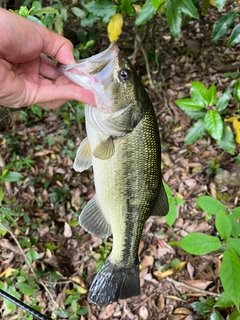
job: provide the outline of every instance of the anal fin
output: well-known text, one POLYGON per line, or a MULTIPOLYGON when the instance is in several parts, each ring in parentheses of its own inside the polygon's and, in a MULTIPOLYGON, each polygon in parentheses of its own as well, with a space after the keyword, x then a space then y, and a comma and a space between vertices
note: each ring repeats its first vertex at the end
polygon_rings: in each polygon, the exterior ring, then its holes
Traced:
POLYGON ((96 194, 87 204, 82 211, 79 218, 79 222, 82 227, 88 232, 95 235, 96 236, 101 238, 105 238, 109 237, 112 233, 110 224, 107 222, 103 214, 99 204, 98 201, 96 194))

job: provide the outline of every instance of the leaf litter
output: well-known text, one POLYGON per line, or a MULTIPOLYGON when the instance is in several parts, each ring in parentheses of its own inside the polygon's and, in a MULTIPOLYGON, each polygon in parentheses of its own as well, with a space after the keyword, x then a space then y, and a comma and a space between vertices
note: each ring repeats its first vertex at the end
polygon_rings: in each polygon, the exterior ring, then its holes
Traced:
MULTIPOLYGON (((232 84, 232 79, 224 76, 220 70, 227 60, 232 66, 239 58, 236 48, 232 47, 228 49, 224 40, 219 41, 217 46, 210 46, 209 33, 204 24, 195 21, 188 24, 179 39, 172 39, 168 31, 164 30, 164 36, 159 36, 160 30, 154 30, 151 37, 159 49, 160 66, 150 61, 150 68, 156 89, 145 86, 157 112, 162 143, 162 166, 163 178, 174 194, 185 200, 184 204, 178 207, 176 221, 172 227, 168 227, 163 217, 150 217, 145 225, 139 250, 141 266, 140 276, 141 292, 140 296, 116 302, 102 309, 87 302, 87 291, 97 270, 106 258, 111 249, 111 243, 88 234, 78 226, 78 216, 85 203, 94 195, 93 173, 90 169, 80 175, 72 169, 74 154, 80 141, 84 138, 84 124, 77 124, 74 118, 66 120, 66 112, 43 112, 42 119, 32 115, 26 124, 18 111, 12 109, 8 117, 8 125, 1 123, 0 141, 1 145, 1 155, 6 164, 10 163, 14 152, 19 159, 29 156, 35 163, 29 168, 23 167, 20 172, 24 177, 21 184, 11 183, 12 193, 5 196, 16 206, 22 207, 16 220, 19 227, 12 230, 17 240, 21 245, 23 239, 38 238, 36 244, 23 245, 23 252, 28 252, 31 246, 40 256, 31 263, 34 272, 40 271, 47 273, 42 280, 49 292, 39 289, 36 298, 39 302, 40 311, 50 315, 57 310, 55 302, 63 309, 72 310, 66 299, 75 292, 79 293, 78 304, 87 308, 87 313, 78 317, 82 320, 109 319, 169 319, 201 319, 189 305, 200 297, 205 297, 211 294, 216 298, 220 293, 219 273, 222 257, 218 254, 195 256, 185 253, 181 248, 168 245, 169 241, 179 241, 185 236, 194 232, 202 232, 208 235, 215 235, 214 221, 206 219, 206 213, 198 209, 194 199, 202 195, 209 195, 220 198, 227 207, 232 208, 240 204, 238 188, 226 184, 219 178, 220 184, 216 183, 214 174, 206 174, 211 159, 219 159, 220 166, 229 173, 234 166, 233 157, 225 153, 207 137, 187 147, 183 143, 188 129, 191 125, 190 119, 174 104, 174 100, 188 96, 192 81, 201 81, 207 86, 216 83, 218 91, 225 91, 228 86, 232 84), (176 258, 180 261, 176 267, 171 264, 176 258)), ((0 281, 6 282, 17 268, 23 268, 29 277, 33 273, 27 266, 14 238, 7 232, 0 240, 0 281)), ((135 63, 138 73, 145 79, 146 69, 139 50, 135 63)), ((216 11, 211 15, 204 17, 206 23, 212 26, 217 17, 216 11)), ((6 320, 11 319, 14 313, 6 314, 4 305, 0 301, 2 314, 6 320)), ((33 302, 33 297, 23 295, 24 301, 33 302)), ((124 29, 119 41, 130 34, 124 29)), ((235 109, 230 105, 230 111, 235 109)))

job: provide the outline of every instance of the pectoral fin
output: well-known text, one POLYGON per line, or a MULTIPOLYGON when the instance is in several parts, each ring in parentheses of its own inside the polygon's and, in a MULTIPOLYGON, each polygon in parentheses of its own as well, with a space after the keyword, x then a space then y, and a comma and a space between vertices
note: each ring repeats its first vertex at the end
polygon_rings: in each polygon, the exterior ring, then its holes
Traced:
POLYGON ((161 182, 161 185, 157 201, 154 209, 152 213, 151 212, 151 216, 164 216, 168 214, 169 208, 168 199, 163 185, 161 182))
POLYGON ((102 238, 106 238, 110 236, 112 232, 110 224, 107 222, 103 214, 97 199, 97 198, 96 194, 87 204, 84 208, 80 215, 79 220, 80 225, 88 232, 97 236, 98 237, 102 238))
POLYGON ((115 152, 115 149, 113 140, 111 136, 109 138, 101 142, 97 146, 94 150, 93 153, 94 156, 99 159, 104 160, 111 158, 115 152))
POLYGON ((85 138, 81 143, 77 151, 77 153, 76 157, 74 161, 73 167, 75 171, 81 172, 88 169, 91 166, 92 162, 92 158, 91 149, 88 140, 88 138, 85 138))

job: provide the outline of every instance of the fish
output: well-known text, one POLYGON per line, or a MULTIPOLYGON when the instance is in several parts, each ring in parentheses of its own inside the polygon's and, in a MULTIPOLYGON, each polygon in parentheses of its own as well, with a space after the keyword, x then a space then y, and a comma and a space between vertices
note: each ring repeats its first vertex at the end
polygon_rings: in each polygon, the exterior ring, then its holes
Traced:
POLYGON ((94 94, 96 106, 85 105, 85 121, 87 136, 81 143, 77 151, 73 166, 75 170, 81 172, 93 165, 94 180, 96 193, 83 209, 79 218, 79 223, 87 232, 101 238, 113 237, 112 250, 90 286, 88 298, 90 302, 99 306, 105 306, 120 299, 126 299, 140 294, 139 264, 138 251, 141 237, 145 222, 151 216, 165 216, 169 210, 168 201, 162 181, 161 170, 161 145, 157 120, 152 103, 141 81, 128 58, 121 54, 116 42, 112 42, 107 49, 86 59, 81 60, 76 64, 61 66, 62 73, 76 84, 89 90, 94 94))

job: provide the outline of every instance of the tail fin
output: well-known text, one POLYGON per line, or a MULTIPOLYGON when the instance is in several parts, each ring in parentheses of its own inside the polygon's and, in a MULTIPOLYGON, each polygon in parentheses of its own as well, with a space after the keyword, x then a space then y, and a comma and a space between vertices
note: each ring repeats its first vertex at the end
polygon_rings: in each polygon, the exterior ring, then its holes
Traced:
POLYGON ((129 297, 135 296, 140 294, 139 266, 137 261, 134 266, 128 267, 120 267, 112 263, 107 259, 102 267, 96 276, 90 288, 88 298, 90 302, 95 304, 99 306, 105 306, 120 299, 125 299, 129 297))

